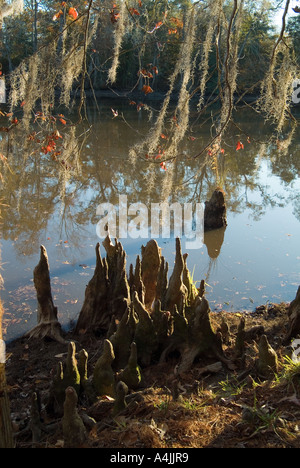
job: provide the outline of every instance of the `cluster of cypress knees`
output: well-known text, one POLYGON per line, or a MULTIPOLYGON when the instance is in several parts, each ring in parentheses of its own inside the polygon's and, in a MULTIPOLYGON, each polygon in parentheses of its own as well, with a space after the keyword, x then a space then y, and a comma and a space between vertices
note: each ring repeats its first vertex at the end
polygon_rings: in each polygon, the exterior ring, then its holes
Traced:
MULTIPOLYGON (((40 261, 34 271, 34 281, 37 292, 38 306, 38 324, 28 335, 37 338, 48 336, 66 344, 68 348, 68 355, 65 363, 60 362, 52 382, 46 407, 47 412, 62 416, 65 447, 74 447, 82 444, 86 436, 86 428, 77 410, 78 398, 92 404, 105 395, 113 399, 112 416, 117 415, 127 407, 129 394, 143 386, 143 369, 152 364, 166 361, 170 355, 178 357, 175 375, 179 378, 191 369, 197 357, 202 356, 215 359, 230 370, 242 369, 245 362, 245 344, 249 331, 245 331, 245 318, 241 317, 234 344, 228 357, 222 348, 229 328, 225 319, 216 331, 211 322, 211 311, 205 295, 205 282, 201 280, 200 287, 196 288, 187 266, 187 254, 182 254, 180 238, 176 238, 176 252, 173 272, 168 280, 168 266, 155 240, 150 240, 137 258, 135 268, 131 265, 127 276, 126 269, 126 255, 120 242, 112 243, 109 234, 103 243, 107 254, 105 259, 100 256, 100 244, 96 245, 96 266, 94 274, 86 288, 85 299, 73 335, 93 333, 104 338, 102 352, 93 369, 92 374, 88 377, 88 352, 83 349, 77 354, 75 341, 66 342, 57 317, 57 310, 52 301, 48 260, 46 250, 42 245, 40 261)), ((259 355, 255 365, 256 371, 261 378, 268 378, 278 371, 278 359, 276 353, 269 343, 266 335, 262 331, 259 343, 259 355)), ((297 296, 290 306, 290 322, 285 341, 289 342, 292 337, 299 333, 300 287, 297 296)), ((35 393, 33 399, 33 412, 38 422, 37 401, 35 393)))

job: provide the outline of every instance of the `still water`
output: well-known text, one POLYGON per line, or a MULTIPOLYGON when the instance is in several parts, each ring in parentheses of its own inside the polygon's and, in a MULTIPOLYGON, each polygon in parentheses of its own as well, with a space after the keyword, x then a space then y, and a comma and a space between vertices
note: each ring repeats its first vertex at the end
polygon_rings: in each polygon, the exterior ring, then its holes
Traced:
MULTIPOLYGON (((143 109, 139 111, 125 100, 101 99, 97 107, 92 103, 88 106, 87 113, 91 128, 86 132, 86 123, 76 129, 79 136, 80 155, 75 158, 76 148, 70 158, 70 170, 49 155, 35 150, 28 141, 24 148, 9 141, 9 165, 0 195, 4 206, 2 212, 2 275, 5 283, 1 295, 5 309, 4 328, 6 340, 11 340, 36 325, 36 298, 33 283, 33 270, 39 260, 39 247, 42 243, 48 251, 53 296, 60 322, 65 326, 78 317, 83 300, 86 285, 91 277, 95 266, 95 247, 98 240, 96 226, 99 219, 96 214, 97 206, 106 201, 118 206, 119 195, 127 195, 129 204, 141 202, 148 206, 152 203, 161 203, 163 194, 168 193, 168 202, 191 203, 202 203, 210 197, 216 185, 216 170, 210 165, 201 165, 200 159, 194 157, 208 140, 211 129, 210 118, 204 125, 195 121, 192 137, 186 139, 175 167, 168 165, 166 171, 158 165, 148 165, 146 161, 138 160, 134 163, 128 157, 130 148, 147 134, 151 125, 151 115, 143 109), (112 113, 112 108, 118 111, 118 117, 112 113)), ((218 163, 219 180, 226 194, 228 225, 226 229, 206 233, 203 246, 196 250, 185 251, 189 254, 188 265, 195 282, 205 279, 208 299, 212 310, 253 310, 256 306, 270 302, 290 301, 294 298, 300 282, 300 137, 296 136, 287 153, 276 146, 263 144, 270 129, 255 114, 243 109, 234 119, 238 124, 230 129, 223 144, 225 150, 218 163), (243 141, 244 149, 236 150, 237 141, 243 141)), ((127 253, 127 266, 133 263, 148 239, 128 239, 120 239, 127 253)), ((171 271, 174 259, 175 241, 171 239, 157 239, 171 271)), ((61 128, 62 144, 67 140, 68 122, 66 128, 61 128)), ((159 109, 159 103, 154 103, 153 108, 159 109)))

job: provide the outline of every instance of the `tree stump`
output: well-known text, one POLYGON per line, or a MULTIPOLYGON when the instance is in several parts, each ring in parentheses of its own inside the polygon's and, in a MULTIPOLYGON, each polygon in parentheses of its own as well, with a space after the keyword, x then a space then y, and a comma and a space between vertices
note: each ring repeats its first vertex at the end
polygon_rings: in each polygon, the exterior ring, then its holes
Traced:
POLYGON ((216 189, 213 193, 211 199, 205 202, 204 219, 204 230, 207 231, 221 228, 227 226, 227 213, 225 201, 225 197, 224 193, 222 189, 216 189))
POLYGON ((25 336, 32 338, 42 339, 47 337, 61 343, 66 343, 66 340, 62 336, 61 326, 57 318, 57 309, 54 305, 52 297, 50 278, 48 258, 46 248, 42 245, 40 248, 40 260, 34 271, 34 285, 36 290, 38 306, 37 317, 38 324, 30 331, 25 336))

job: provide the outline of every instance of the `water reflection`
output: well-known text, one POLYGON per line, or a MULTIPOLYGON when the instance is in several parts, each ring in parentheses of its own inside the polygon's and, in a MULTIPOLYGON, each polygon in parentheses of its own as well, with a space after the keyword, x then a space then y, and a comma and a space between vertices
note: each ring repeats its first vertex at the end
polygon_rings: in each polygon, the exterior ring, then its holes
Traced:
POLYGON ((227 227, 225 227, 211 231, 205 232, 204 235, 204 243, 207 249, 207 253, 209 257, 213 260, 217 259, 220 254, 224 239, 226 228, 227 227))
MULTIPOLYGON (((50 154, 41 153, 38 146, 26 140, 21 132, 12 139, 8 134, 2 142, 2 153, 6 149, 9 167, 5 166, 0 196, 3 204, 2 214, 3 274, 6 288, 3 294, 9 314, 11 299, 18 286, 30 284, 40 245, 46 243, 55 278, 64 278, 68 285, 57 292, 61 313, 72 310, 72 317, 80 311, 80 297, 73 309, 63 296, 81 289, 83 294, 88 275, 92 273, 94 249, 96 243, 97 205, 106 202, 118 205, 120 195, 128 195, 128 204, 139 202, 148 206, 152 203, 161 203, 166 195, 169 203, 201 203, 209 199, 216 186, 216 171, 207 155, 196 159, 192 158, 210 138, 210 123, 193 127, 193 139, 187 139, 182 143, 180 155, 175 165, 167 165, 166 172, 158 165, 139 160, 134 163, 128 156, 131 147, 147 134, 151 125, 147 114, 132 108, 125 102, 118 102, 119 115, 126 118, 112 118, 111 107, 116 108, 117 102, 101 101, 99 114, 94 106, 87 107, 91 127, 87 133, 87 123, 76 129, 78 138, 74 142, 74 129, 62 129, 61 154, 55 161, 50 154), (57 265, 72 266, 69 270, 57 269, 57 265), (78 266, 87 265, 86 270, 78 266)), ((209 293, 212 304, 230 303, 231 307, 253 308, 253 303, 259 305, 266 295, 270 300, 276 295, 283 300, 290 300, 299 281, 300 185, 299 137, 287 152, 282 152, 275 146, 263 144, 269 129, 248 111, 243 110, 239 116, 239 130, 233 126, 223 143, 224 152, 218 155, 217 164, 219 181, 226 193, 229 220, 228 228, 205 233, 204 248, 190 259, 197 280, 208 276, 213 287, 209 293), (257 285, 262 263, 271 262, 267 248, 277 249, 276 264, 270 263, 266 287, 261 280, 257 285), (263 253, 257 246, 256 237, 267 237, 263 253), (244 150, 236 151, 236 141, 243 141, 244 150), (228 285, 229 276, 236 279, 228 285)), ((129 257, 139 253, 143 239, 123 241, 129 257)), ((174 250, 173 240, 161 240, 161 245, 171 261, 174 250)))

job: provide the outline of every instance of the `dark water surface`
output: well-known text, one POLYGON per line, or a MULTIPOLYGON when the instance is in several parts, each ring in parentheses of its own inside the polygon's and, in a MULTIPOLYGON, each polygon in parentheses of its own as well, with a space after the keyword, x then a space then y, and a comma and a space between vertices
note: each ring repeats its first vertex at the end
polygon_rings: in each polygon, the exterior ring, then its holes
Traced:
MULTIPOLYGON (((209 138, 211 122, 201 127, 199 122, 194 125, 193 138, 186 138, 182 150, 182 155, 173 171, 168 166, 166 172, 158 166, 149 168, 142 160, 134 165, 128 157, 130 147, 144 136, 150 128, 149 114, 143 109, 139 112, 127 102, 102 100, 99 104, 100 113, 93 104, 87 109, 92 129, 81 142, 81 150, 78 162, 79 173, 69 171, 67 179, 49 154, 34 153, 25 157, 20 149, 13 150, 10 161, 12 172, 6 175, 9 183, 0 192, 5 207, 2 214, 2 270, 4 289, 1 294, 5 309, 5 339, 11 340, 36 325, 36 300, 33 282, 33 270, 39 259, 39 245, 45 245, 49 257, 53 295, 59 312, 59 319, 64 326, 77 318, 82 304, 86 285, 91 277, 95 266, 95 247, 99 239, 96 233, 97 218, 96 211, 98 204, 108 202, 118 206, 119 194, 127 195, 129 204, 140 202, 150 207, 151 203, 160 203, 167 187, 170 202, 189 203, 203 202, 209 198, 216 184, 216 172, 211 166, 201 167, 200 160, 191 158, 209 138), (118 110, 119 117, 114 118, 111 109, 118 110)), ((206 280, 207 296, 212 310, 253 310, 256 306, 270 302, 290 301, 294 298, 300 282, 300 138, 295 138, 287 153, 262 143, 269 130, 254 113, 242 110, 235 119, 250 138, 250 144, 238 127, 234 127, 224 143, 225 154, 219 157, 219 180, 226 193, 228 209, 228 228, 207 233, 201 249, 185 251, 183 238, 183 251, 189 252, 188 265, 195 281, 206 280), (244 149, 236 152, 236 142, 243 141, 244 149)), ((127 266, 134 262, 142 244, 149 240, 128 238, 121 241, 128 255, 127 266)), ((156 239, 172 270, 175 246, 174 238, 166 239, 156 239)))

